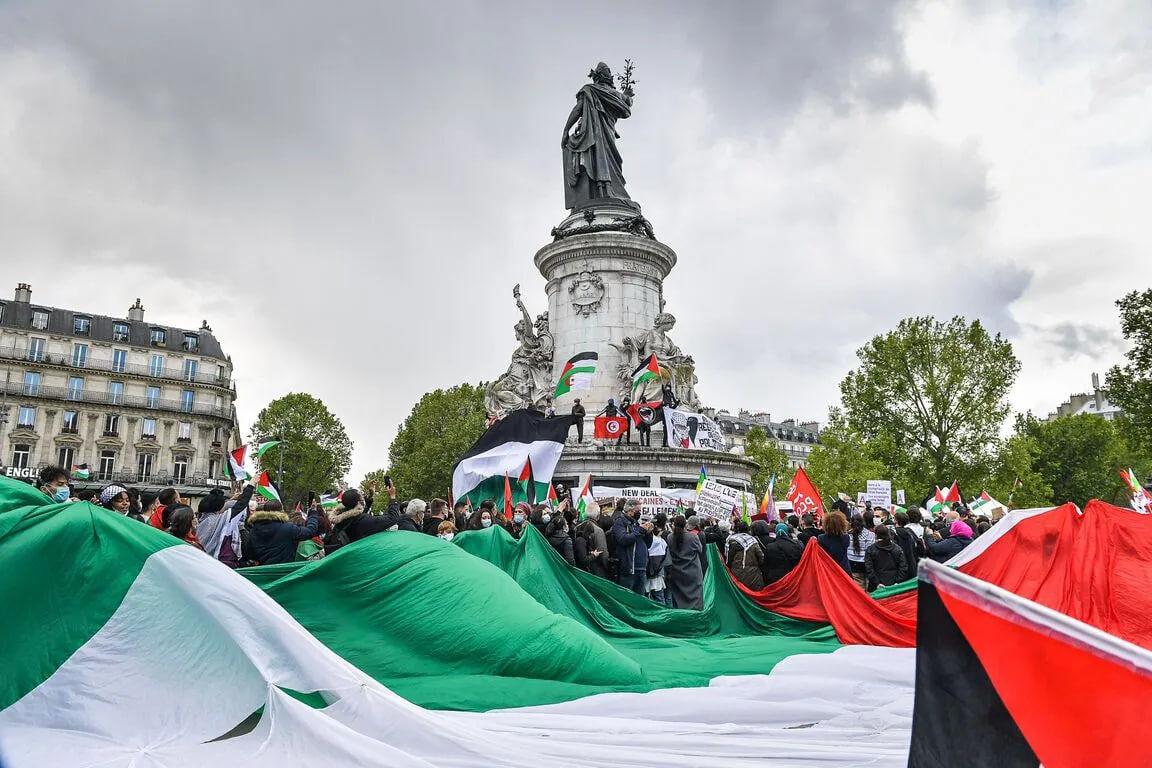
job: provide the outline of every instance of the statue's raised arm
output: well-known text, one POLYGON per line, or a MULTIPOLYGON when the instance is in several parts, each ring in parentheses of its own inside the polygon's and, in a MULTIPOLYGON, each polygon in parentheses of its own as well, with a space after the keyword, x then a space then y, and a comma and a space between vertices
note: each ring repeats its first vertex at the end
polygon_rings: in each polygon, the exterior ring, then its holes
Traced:
POLYGON ((615 127, 617 120, 629 118, 633 101, 632 65, 629 61, 621 78, 622 92, 615 87, 613 75, 607 64, 601 62, 589 73, 592 83, 583 86, 577 94, 577 101, 565 124, 562 139, 565 185, 565 206, 571 211, 611 201, 639 210, 626 191, 621 158, 616 146, 617 133, 615 127))

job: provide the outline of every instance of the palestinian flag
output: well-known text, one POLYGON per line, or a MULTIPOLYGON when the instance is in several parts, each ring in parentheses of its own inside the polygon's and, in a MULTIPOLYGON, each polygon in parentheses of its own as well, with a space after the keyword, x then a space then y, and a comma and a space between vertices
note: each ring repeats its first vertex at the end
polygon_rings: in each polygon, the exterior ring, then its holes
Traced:
POLYGON ((502 500, 506 476, 520 478, 531 459, 531 481, 534 495, 530 495, 526 487, 513 487, 513 503, 544 497, 562 451, 565 438, 572 423, 571 416, 547 417, 535 409, 521 409, 512 412, 489 427, 476 443, 459 461, 453 470, 452 495, 456 500, 468 499, 475 509, 485 499, 502 500))
POLYGON ((74 466, 71 468, 71 478, 78 480, 88 480, 91 476, 89 465, 86 463, 74 466))
POLYGON ((591 486, 592 477, 590 473, 586 478, 581 488, 577 501, 577 515, 579 521, 585 519, 588 508, 594 501, 591 486))
POLYGON ((699 494, 705 482, 708 478, 704 465, 701 465, 697 484, 695 490, 697 494, 699 494))
POLYGON ((552 483, 548 483, 548 490, 546 500, 550 505, 554 505, 558 504, 559 500, 556 492, 555 487, 552 483))
POLYGON ((261 471, 256 480, 255 489, 256 493, 269 500, 281 501, 279 492, 271 480, 267 471, 261 471))
POLYGON ((504 488, 503 507, 505 518, 510 521, 513 517, 513 496, 508 475, 505 475, 504 480, 504 488))
POLYGON ((246 471, 244 467, 247 455, 248 446, 244 445, 234 450, 230 453, 228 463, 224 468, 226 476, 235 481, 242 481, 248 479, 251 475, 246 471))
POLYGON ((1147 715, 1139 703, 1152 701, 1152 652, 1032 601, 927 559, 920 563, 919 579, 916 687, 909 768, 1008 766, 1152 766, 1152 742, 1123 736, 1140 733, 1147 715))
POLYGON ((958 484, 955 480, 952 485, 944 496, 944 502, 950 504, 957 504, 961 503, 962 499, 958 484))
POLYGON ((632 372, 632 389, 634 390, 640 387, 646 382, 652 380, 659 380, 661 374, 658 362, 655 354, 651 354, 632 372))
POLYGON ((268 451, 282 443, 280 440, 274 440, 272 441, 262 442, 256 447, 255 456, 258 458, 263 456, 268 451))
POLYGON ((950 508, 946 500, 944 492, 937 486, 933 496, 928 505, 928 509, 933 515, 937 515, 950 508))
POLYGON ((595 373, 599 354, 595 352, 582 352, 569 359, 559 376, 553 397, 557 398, 571 391, 578 391, 590 389, 593 375, 595 373))
MULTIPOLYGON (((536 485, 533 474, 531 456, 529 455, 518 477, 517 482, 527 501, 532 504, 536 504, 536 485)), ((548 487, 551 488, 550 482, 548 487)))
POLYGON ((969 509, 973 511, 977 510, 981 507, 994 500, 987 491, 982 491, 981 495, 969 505, 969 509))
POLYGON ((320 503, 322 508, 327 510, 329 509, 333 509, 339 505, 342 497, 342 493, 334 495, 322 494, 320 498, 320 503))

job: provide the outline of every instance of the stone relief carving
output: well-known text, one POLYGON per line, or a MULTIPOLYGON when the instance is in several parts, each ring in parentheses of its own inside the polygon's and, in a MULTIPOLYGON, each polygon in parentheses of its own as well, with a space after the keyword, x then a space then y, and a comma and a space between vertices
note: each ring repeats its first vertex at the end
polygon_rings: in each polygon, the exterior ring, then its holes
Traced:
POLYGON ((605 294, 604 280, 598 275, 585 269, 574 280, 569 289, 570 298, 574 309, 578 314, 587 317, 598 311, 605 294))
POLYGON ((489 384, 485 394, 485 406, 489 416, 497 418, 512 410, 545 405, 553 391, 552 371, 554 343, 549 327, 547 311, 541 315, 533 322, 520 297, 519 284, 514 287, 513 295, 523 316, 514 326, 518 347, 513 353, 510 365, 502 376, 489 384))
POLYGON ((621 361, 616 372, 621 383, 620 398, 630 397, 633 402, 650 402, 662 399, 662 386, 668 384, 683 408, 690 410, 700 410, 701 403, 695 389, 698 379, 695 373, 695 364, 692 357, 684 354, 667 334, 675 326, 676 318, 670 313, 662 312, 656 317, 651 329, 642 332, 634 337, 625 337, 620 344, 612 344, 621 353, 621 361), (651 354, 655 354, 661 370, 661 381, 646 381, 640 390, 632 392, 632 372, 651 354))

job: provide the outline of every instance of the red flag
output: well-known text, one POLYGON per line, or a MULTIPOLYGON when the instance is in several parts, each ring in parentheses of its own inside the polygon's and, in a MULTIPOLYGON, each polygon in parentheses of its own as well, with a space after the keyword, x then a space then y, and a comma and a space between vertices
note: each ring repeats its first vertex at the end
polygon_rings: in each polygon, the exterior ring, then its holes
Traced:
POLYGON ((549 483, 548 488, 547 496, 546 500, 554 504, 558 503, 558 497, 556 493, 555 488, 552 483, 549 483))
POLYGON ((803 468, 798 467, 786 495, 787 500, 792 503, 794 515, 813 514, 819 517, 823 516, 824 510, 819 492, 807 475, 803 468))
POLYGON ((626 418, 618 416, 611 417, 607 416, 597 416, 594 422, 594 437, 602 439, 612 439, 621 437, 627 430, 628 426, 626 418))
POLYGON ((509 476, 506 473, 505 477, 504 500, 504 512, 507 520, 511 520, 513 515, 513 499, 509 476))
POLYGON ((653 401, 649 402, 640 402, 629 405, 626 409, 627 414, 631 419, 633 424, 637 426, 644 424, 653 425, 656 421, 659 410, 662 406, 662 401, 653 401))
POLYGON ((954 480, 954 482, 948 491, 943 500, 946 503, 955 503, 957 504, 961 502, 961 498, 960 491, 958 487, 958 482, 954 480))
POLYGON ((533 504, 537 502, 536 495, 535 480, 530 456, 529 456, 518 478, 518 482, 524 492, 527 499, 533 504))

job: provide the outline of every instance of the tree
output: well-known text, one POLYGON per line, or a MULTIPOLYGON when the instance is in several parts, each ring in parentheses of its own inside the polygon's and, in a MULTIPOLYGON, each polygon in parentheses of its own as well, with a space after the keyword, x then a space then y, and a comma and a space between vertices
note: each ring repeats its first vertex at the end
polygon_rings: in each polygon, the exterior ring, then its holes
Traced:
POLYGON ((820 444, 809 453, 806 471, 812 481, 826 498, 834 497, 836 493, 843 491, 854 497, 856 492, 865 490, 868 480, 891 479, 899 486, 899 481, 894 479, 892 473, 874 454, 872 446, 856 431, 848 423, 843 412, 837 408, 831 408, 829 414, 829 422, 820 435, 820 444))
POLYGON ((253 445, 273 439, 283 441, 283 477, 279 479, 280 447, 274 448, 262 458, 262 468, 268 470, 271 477, 277 478, 282 499, 287 506, 304 498, 309 491, 320 493, 335 486, 350 468, 353 444, 340 420, 318 399, 307 393, 291 393, 268 404, 258 415, 252 429, 251 438, 253 445))
POLYGON ((1003 504, 1008 504, 1010 499, 1012 508, 1018 509, 1051 506, 1053 497, 1053 489, 1035 468, 1041 449, 1037 438, 1022 431, 1020 427, 1021 420, 1032 419, 1031 414, 1017 417, 1017 432, 1001 444, 994 470, 984 484, 983 489, 1003 504), (1017 479, 1022 483, 1019 488, 1014 487, 1017 479))
POLYGON ((971 323, 958 316, 945 324, 929 316, 903 319, 895 330, 874 338, 857 352, 861 365, 841 382, 842 403, 849 427, 869 443, 874 456, 911 488, 929 488, 952 479, 971 482, 987 474, 998 443, 998 432, 1009 412, 1006 396, 1021 368, 1009 342, 998 335, 991 337, 978 320, 971 323))
POLYGON ((1152 288, 1141 292, 1133 291, 1116 302, 1120 310, 1122 333, 1133 346, 1126 356, 1128 362, 1124 365, 1111 368, 1106 377, 1106 387, 1109 401, 1122 409, 1134 430, 1146 444, 1152 443, 1152 288))
POLYGON ((771 476, 776 475, 776 489, 776 499, 786 489, 791 481, 793 471, 789 465, 787 453, 775 442, 769 440, 764 430, 759 427, 754 427, 746 434, 745 455, 759 464, 759 470, 752 476, 749 489, 758 499, 766 492, 771 476))
POLYGON ((472 446, 485 430, 486 418, 483 400, 484 384, 472 385, 466 383, 445 390, 439 389, 425 394, 416 404, 400 428, 389 450, 390 474, 400 493, 406 498, 419 497, 427 500, 436 497, 446 498, 450 492, 453 468, 461 456, 472 446))
POLYGON ((1152 459, 1143 444, 1134 444, 1127 439, 1123 430, 1097 414, 1083 414, 1058 418, 1051 421, 1040 421, 1029 415, 1018 418, 1016 426, 1017 435, 1033 439, 1036 451, 1032 468, 1051 489, 1050 503, 1059 504, 1071 501, 1082 507, 1092 498, 1126 506, 1130 495, 1117 470, 1131 466, 1139 473, 1146 473, 1152 466, 1152 459))

